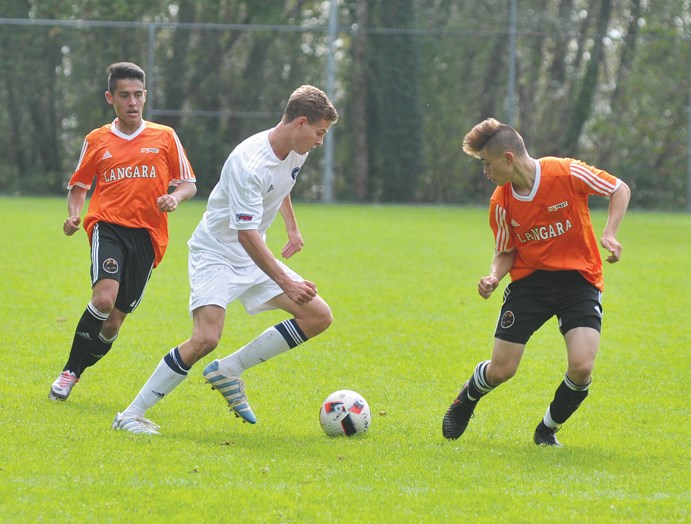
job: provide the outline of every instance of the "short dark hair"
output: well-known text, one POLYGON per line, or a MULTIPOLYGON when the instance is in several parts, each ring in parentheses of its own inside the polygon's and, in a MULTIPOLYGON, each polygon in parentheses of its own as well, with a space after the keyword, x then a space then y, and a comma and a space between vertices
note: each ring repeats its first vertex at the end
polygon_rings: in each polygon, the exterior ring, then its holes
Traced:
POLYGON ((283 117, 285 122, 290 122, 301 116, 305 116, 311 125, 325 119, 334 124, 338 120, 339 116, 337 111, 327 96, 322 90, 310 85, 302 85, 292 93, 285 108, 283 117))
POLYGON ((128 62, 121 62, 112 64, 107 68, 108 76, 108 91, 112 94, 114 94, 117 81, 123 79, 135 79, 140 81, 145 84, 145 80, 146 76, 144 70, 136 64, 128 62))

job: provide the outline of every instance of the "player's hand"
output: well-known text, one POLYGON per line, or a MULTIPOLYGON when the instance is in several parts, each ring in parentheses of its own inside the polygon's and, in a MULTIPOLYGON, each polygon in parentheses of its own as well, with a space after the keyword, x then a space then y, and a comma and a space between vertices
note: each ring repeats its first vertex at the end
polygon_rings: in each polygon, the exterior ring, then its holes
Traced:
POLYGON ((71 216, 73 217, 68 217, 65 221, 63 225, 63 231, 65 235, 70 236, 80 229, 81 218, 78 216, 71 216))
POLYGON ((481 278, 478 284, 478 292, 482 298, 487 299, 490 297, 494 290, 498 287, 499 281, 496 277, 492 276, 488 276, 481 278))
POLYGON ((602 236, 600 243, 603 248, 610 252, 610 255, 605 260, 610 263, 615 263, 619 261, 621 257, 622 251, 622 245, 613 237, 608 237, 602 236))
POLYGON ((166 194, 158 197, 157 202, 158 207, 160 211, 165 212, 170 212, 174 211, 179 203, 178 198, 172 194, 166 194))
POLYGON ((291 281, 289 285, 284 290, 287 296, 294 302, 300 305, 305 305, 317 296, 317 286, 312 282, 304 280, 305 281, 291 281))
POLYGON ((281 252, 282 257, 286 258, 286 259, 299 252, 304 247, 304 242, 302 237, 299 231, 288 232, 289 239, 282 249, 281 252))

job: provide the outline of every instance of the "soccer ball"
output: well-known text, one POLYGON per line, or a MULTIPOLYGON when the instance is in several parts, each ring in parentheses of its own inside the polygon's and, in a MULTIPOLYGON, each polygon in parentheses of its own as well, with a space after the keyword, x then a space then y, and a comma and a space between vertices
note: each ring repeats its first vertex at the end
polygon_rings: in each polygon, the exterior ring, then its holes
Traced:
POLYGON ((350 390, 339 390, 329 395, 323 402, 320 411, 320 421, 322 428, 327 435, 332 436, 350 436, 363 433, 367 431, 369 427, 371 418, 370 409, 366 400, 359 394, 350 390))

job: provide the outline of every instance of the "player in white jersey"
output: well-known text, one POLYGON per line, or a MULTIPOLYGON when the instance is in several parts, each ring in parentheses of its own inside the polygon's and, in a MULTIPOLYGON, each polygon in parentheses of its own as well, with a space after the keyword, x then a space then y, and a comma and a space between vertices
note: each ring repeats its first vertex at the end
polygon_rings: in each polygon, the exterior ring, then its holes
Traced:
POLYGON ((316 87, 304 85, 293 92, 277 126, 246 139, 231 153, 222 170, 220 179, 210 196, 205 214, 189 241, 190 312, 193 318, 192 336, 166 354, 132 403, 115 417, 112 428, 138 433, 158 434, 158 426, 145 417, 146 411, 183 381, 194 364, 216 348, 222 334, 227 305, 238 299, 250 315, 271 309, 283 309, 294 317, 267 329, 256 338, 230 355, 210 363, 202 372, 206 380, 221 393, 233 412, 245 422, 256 423, 256 418, 247 400, 241 376, 245 370, 297 346, 327 329, 333 320, 329 307, 319 295, 315 284, 302 278, 274 257, 265 242, 265 232, 280 212, 285 223, 288 239, 280 254, 287 259, 302 249, 304 243, 295 218, 290 192, 309 151, 321 144, 331 125, 338 120, 338 113, 326 95, 316 87))
POLYGON ((289 195, 307 155, 292 152, 284 159, 279 159, 274 152, 269 137, 271 130, 266 130, 247 139, 238 146, 228 158, 223 168, 220 179, 209 198, 206 212, 189 242, 190 251, 213 252, 226 258, 235 266, 245 266, 253 264, 253 260, 239 242, 239 230, 256 229, 262 237, 275 218, 285 197, 289 195))

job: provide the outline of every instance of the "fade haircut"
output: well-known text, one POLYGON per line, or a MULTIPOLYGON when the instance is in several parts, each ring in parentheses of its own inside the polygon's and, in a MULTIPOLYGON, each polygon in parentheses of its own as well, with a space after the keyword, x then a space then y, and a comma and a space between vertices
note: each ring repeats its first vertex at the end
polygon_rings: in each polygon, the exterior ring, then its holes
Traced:
POLYGON ((322 90, 310 85, 302 85, 292 93, 285 108, 283 115, 284 122, 290 122, 301 116, 306 117, 309 123, 312 124, 325 120, 333 123, 337 122, 339 116, 334 106, 327 96, 322 90))
POLYGON ((108 91, 114 95, 116 86, 118 80, 125 79, 133 79, 140 80, 144 85, 146 76, 143 69, 134 63, 126 62, 112 63, 107 69, 108 75, 108 91))
POLYGON ((484 149, 492 155, 502 154, 509 151, 518 156, 527 155, 525 144, 520 134, 512 127, 502 123, 493 118, 488 118, 473 127, 465 136, 462 144, 462 148, 465 153, 476 158, 481 158, 480 152, 484 149))

